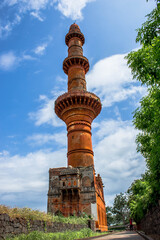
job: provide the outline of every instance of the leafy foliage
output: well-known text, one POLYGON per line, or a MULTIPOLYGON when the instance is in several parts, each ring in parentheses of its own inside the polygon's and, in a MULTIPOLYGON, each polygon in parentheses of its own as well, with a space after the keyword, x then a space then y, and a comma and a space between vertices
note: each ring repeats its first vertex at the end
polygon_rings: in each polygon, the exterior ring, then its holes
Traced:
POLYGON ((113 207, 109 207, 109 206, 106 207, 107 217, 107 222, 109 226, 112 225, 119 225, 123 224, 124 225, 128 223, 129 221, 129 217, 130 213, 128 205, 128 201, 127 196, 125 193, 121 193, 117 195, 116 196, 114 200, 113 207))
POLYGON ((65 240, 71 240, 83 238, 94 236, 97 236, 101 234, 102 233, 96 233, 91 231, 91 229, 85 228, 79 231, 68 231, 59 233, 46 233, 35 231, 28 234, 29 235, 23 234, 13 238, 7 238, 7 240, 54 240, 60 240, 58 239, 65 240))
POLYGON ((72 224, 87 224, 88 219, 89 219, 88 215, 83 215, 85 216, 79 217, 73 216, 65 217, 61 215, 62 216, 52 216, 52 221, 55 222, 71 223, 72 224))
POLYGON ((7 206, 1 205, 0 206, 0 213, 4 213, 8 214, 11 218, 15 219, 16 218, 23 218, 27 220, 37 220, 52 221, 52 217, 51 215, 44 213, 46 212, 41 212, 37 210, 33 210, 29 208, 17 208, 19 207, 11 208, 7 206))
POLYGON ((137 51, 134 51, 129 54, 127 58, 128 58, 128 62, 130 69, 131 67, 133 77, 140 81, 141 81, 142 84, 144 84, 156 86, 160 86, 160 68, 159 64, 160 60, 160 51, 159 53, 160 45, 160 38, 158 37, 153 39, 151 45, 147 46, 145 46, 137 51), (133 60, 134 57, 134 62, 133 60))
POLYGON ((142 46, 142 48, 137 51, 134 51, 128 54, 127 58, 128 60, 128 64, 132 71, 133 77, 140 81, 143 84, 145 84, 149 86, 160 86, 160 32, 160 3, 157 3, 157 8, 152 11, 148 16, 148 20, 144 23, 140 29, 138 29, 138 34, 136 40, 138 43, 139 41, 142 46))
POLYGON ((136 139, 137 145, 137 149, 144 157, 146 161, 148 169, 146 173, 141 180, 137 180, 133 183, 128 191, 130 195, 129 200, 129 204, 132 216, 134 217, 135 221, 139 222, 143 217, 151 205, 155 205, 160 197, 160 136, 160 5, 159 0, 157 2, 157 6, 151 13, 147 15, 148 19, 138 30, 136 41, 140 43, 142 47, 139 50, 129 53, 127 57, 129 66, 132 70, 133 78, 135 78, 148 87, 148 95, 142 98, 140 102, 140 107, 135 110, 133 118, 133 122, 135 126, 140 132, 136 139))
POLYGON ((75 224, 83 224, 87 223, 88 219, 88 217, 86 216, 80 217, 72 216, 65 218, 67 217, 59 216, 54 216, 50 214, 36 210, 33 210, 29 208, 12 208, 2 205, 0 205, 0 213, 5 213, 9 215, 12 219, 19 218, 23 218, 27 220, 40 220, 50 222, 59 222, 75 224))
POLYGON ((137 140, 137 150, 141 152, 144 157, 145 157, 148 168, 150 175, 150 184, 152 185, 153 193, 155 200, 159 197, 160 197, 160 163, 160 91, 159 89, 154 87, 155 88, 153 88, 149 90, 149 94, 141 100, 141 108, 136 110, 134 116, 134 124, 137 128, 142 130, 142 134, 141 132, 137 137, 136 142, 137 140))
POLYGON ((107 222, 108 226, 110 226, 116 224, 115 217, 113 213, 113 208, 109 206, 106 207, 107 218, 107 222))
POLYGON ((123 223, 124 225, 129 222, 129 209, 128 204, 127 195, 123 193, 121 193, 117 195, 116 196, 114 200, 113 209, 113 213, 115 214, 115 218, 118 224, 119 223, 123 223))
POLYGON ((149 180, 146 173, 146 175, 144 175, 142 179, 135 180, 132 184, 131 186, 128 190, 129 195, 129 199, 128 202, 130 207, 131 215, 136 222, 139 223, 140 221, 144 216, 147 212, 147 210, 150 206, 152 203, 152 197, 151 199, 152 192, 152 188, 151 188, 149 180))
POLYGON ((136 42, 141 42, 139 43, 146 46, 148 45, 152 45, 152 41, 153 39, 158 37, 160 32, 159 23, 160 25, 160 17, 159 12, 160 8, 159 1, 157 1, 157 8, 154 9, 151 13, 147 15, 148 19, 147 20, 143 25, 142 23, 142 27, 137 30, 138 32, 137 39, 136 37, 136 42))

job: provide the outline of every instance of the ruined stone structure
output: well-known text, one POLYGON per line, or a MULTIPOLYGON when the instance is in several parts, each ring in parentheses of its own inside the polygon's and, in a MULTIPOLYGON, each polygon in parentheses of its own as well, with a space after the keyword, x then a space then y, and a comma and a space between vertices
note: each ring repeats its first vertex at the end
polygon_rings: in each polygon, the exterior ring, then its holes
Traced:
POLYGON ((101 103, 99 98, 94 94, 87 91, 86 86, 85 74, 89 71, 89 62, 87 58, 83 56, 83 51, 82 47, 85 40, 84 36, 81 32, 79 26, 76 24, 72 24, 65 38, 65 42, 68 47, 68 56, 63 63, 63 70, 68 76, 68 92, 65 93, 57 98, 55 102, 55 111, 58 117, 66 123, 68 134, 68 151, 67 155, 68 159, 68 167, 49 169, 49 180, 48 203, 48 212, 55 213, 53 214, 61 213, 65 216, 76 214, 80 216, 83 212, 93 217, 96 222, 96 228, 102 231, 108 231, 103 189, 103 184, 100 175, 96 176, 94 166, 91 132, 91 123, 101 111, 101 103))

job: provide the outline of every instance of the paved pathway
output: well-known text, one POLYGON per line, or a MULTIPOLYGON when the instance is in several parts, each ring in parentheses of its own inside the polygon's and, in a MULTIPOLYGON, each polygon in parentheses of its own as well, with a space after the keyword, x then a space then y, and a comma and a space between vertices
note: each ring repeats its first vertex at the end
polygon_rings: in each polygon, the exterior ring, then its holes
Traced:
POLYGON ((117 233, 102 237, 99 237, 98 240, 114 240, 112 239, 117 240, 123 240, 121 239, 128 240, 144 240, 144 238, 143 238, 137 233, 133 231, 123 231, 125 232, 121 232, 117 233))

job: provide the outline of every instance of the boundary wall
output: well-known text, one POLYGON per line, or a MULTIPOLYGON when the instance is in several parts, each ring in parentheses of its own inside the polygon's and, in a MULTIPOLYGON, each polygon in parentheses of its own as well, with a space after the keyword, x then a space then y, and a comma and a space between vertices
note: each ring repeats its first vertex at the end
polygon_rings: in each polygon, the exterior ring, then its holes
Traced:
POLYGON ((159 200, 159 205, 155 207, 154 207, 148 211, 148 212, 138 225, 137 224, 137 229, 144 232, 147 235, 151 237, 155 240, 160 240, 160 202, 159 200))
POLYGON ((9 215, 5 214, 0 214, 0 239, 5 239, 5 237, 10 236, 15 236, 23 233, 26 234, 33 231, 53 232, 63 232, 68 230, 75 231, 82 230, 80 229, 87 228, 91 228, 94 232, 95 228, 95 223, 93 220, 89 220, 88 223, 89 224, 75 224, 56 222, 47 222, 39 220, 28 220, 21 218, 11 219, 9 215))

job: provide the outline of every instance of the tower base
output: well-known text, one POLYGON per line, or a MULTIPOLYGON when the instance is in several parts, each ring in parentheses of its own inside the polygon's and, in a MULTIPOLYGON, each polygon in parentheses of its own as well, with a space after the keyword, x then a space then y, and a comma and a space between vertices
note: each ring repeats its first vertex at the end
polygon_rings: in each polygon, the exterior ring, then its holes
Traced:
POLYGON ((96 223, 96 229, 102 231, 108 231, 106 212, 104 199, 103 192, 103 184, 100 175, 95 176, 95 172, 93 166, 87 166, 89 167, 84 167, 72 168, 74 167, 53 168, 49 170, 49 180, 48 203, 48 212, 56 215, 61 214, 66 217, 73 215, 80 216, 86 214, 94 219, 96 223))

